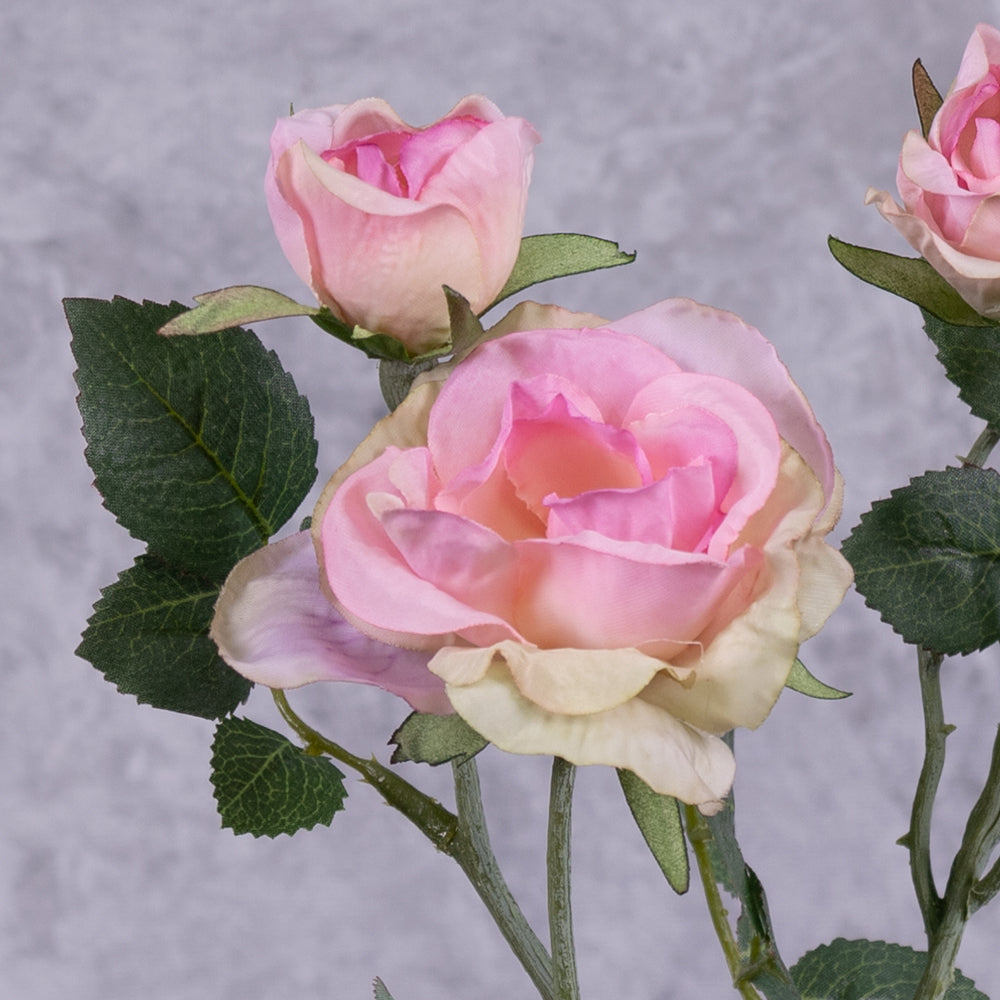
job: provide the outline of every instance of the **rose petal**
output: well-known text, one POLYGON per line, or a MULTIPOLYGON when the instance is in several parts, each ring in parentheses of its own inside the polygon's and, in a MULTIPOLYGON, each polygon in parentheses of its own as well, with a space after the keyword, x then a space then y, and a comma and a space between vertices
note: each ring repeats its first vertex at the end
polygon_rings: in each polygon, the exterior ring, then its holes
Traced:
POLYGON ((429 655, 377 642, 358 632, 339 615, 320 590, 318 566, 309 532, 302 532, 260 549, 236 565, 220 593, 210 633, 223 659, 235 670, 252 681, 276 688, 290 688, 316 681, 350 681, 378 686, 405 699, 415 710, 446 714, 452 711, 441 682, 427 670, 429 655))

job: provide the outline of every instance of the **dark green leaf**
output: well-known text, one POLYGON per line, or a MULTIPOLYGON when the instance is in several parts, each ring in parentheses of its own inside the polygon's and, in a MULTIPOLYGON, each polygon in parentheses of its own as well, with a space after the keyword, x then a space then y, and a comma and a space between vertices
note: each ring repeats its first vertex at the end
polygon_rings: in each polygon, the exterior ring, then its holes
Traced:
POLYGON ((391 763, 414 762, 436 765, 451 761, 462 763, 476 755, 487 745, 487 741, 457 714, 447 715, 434 715, 414 712, 410 714, 388 740, 396 746, 391 758, 391 763))
MULTIPOLYGON (((901 945, 877 941, 840 939, 807 952, 791 969, 792 977, 804 1000, 910 1000, 914 995, 926 962, 926 954, 901 945)), ((985 994, 976 989, 973 982, 957 971, 954 982, 944 995, 945 1000, 990 1000, 985 994)))
POLYGON ((925 473, 871 507, 841 549, 854 568, 856 587, 869 605, 907 641, 944 654, 970 653, 1000 640, 1000 475, 991 469, 965 468, 925 473))
POLYGON ((796 659, 785 685, 790 689, 810 697, 826 700, 835 700, 850 697, 850 693, 832 687, 820 681, 810 673, 801 660, 796 659))
POLYGON ((864 281, 914 303, 945 322, 959 325, 985 327, 996 326, 995 322, 981 316, 961 298, 951 285, 922 258, 911 258, 846 243, 831 236, 828 240, 831 253, 846 269, 864 281))
POLYGON ((380 978, 376 978, 373 983, 374 995, 374 1000, 393 1000, 393 998, 380 978))
POLYGON ((434 357, 418 362, 407 362, 395 360, 382 360, 378 362, 379 385, 384 400, 390 412, 395 410, 407 395, 418 375, 435 367, 439 363, 434 357))
POLYGON ((942 96, 936 88, 921 61, 917 58, 912 69, 912 86, 923 136, 927 138, 933 120, 943 102, 942 96))
POLYGON ((311 828, 318 824, 329 825, 335 813, 342 809, 346 793, 341 772, 325 758, 307 754, 280 734, 247 719, 228 717, 218 724, 213 744, 212 773, 211 779, 223 825, 238 834, 273 837, 311 828))
POLYGON ((947 376, 959 388, 959 396, 970 408, 973 414, 995 425, 1000 425, 1000 327, 981 327, 959 326, 946 323, 925 311, 925 330, 938 349, 938 357, 945 369, 947 376))
POLYGON ((244 701, 253 685, 223 662, 207 635, 219 589, 218 584, 169 566, 154 557, 143 556, 113 584, 103 590, 77 651, 123 693, 134 695, 140 703, 205 718, 222 718, 244 701))
POLYGON ((194 296, 197 306, 177 316, 164 325, 159 332, 163 335, 194 335, 216 332, 270 319, 304 315, 314 315, 320 311, 318 307, 302 305, 276 291, 258 286, 233 286, 194 296))
POLYGON ((622 252, 615 242, 591 236, 567 233, 533 235, 522 239, 519 254, 510 277, 498 296, 484 312, 510 296, 533 285, 556 278, 624 265, 633 262, 637 254, 622 252))
POLYGON ((675 892, 682 894, 688 890, 690 871, 686 844, 679 805, 676 799, 656 792, 630 770, 618 769, 617 773, 629 808, 646 843, 664 875, 675 892))
POLYGON ((221 581, 235 562, 266 542, 297 509, 316 476, 312 417, 308 405, 278 361, 249 331, 236 330, 196 337, 164 338, 156 332, 184 307, 116 300, 67 299, 65 305, 78 366, 79 404, 88 445, 86 454, 105 504, 123 525, 170 565, 221 581))
POLYGON ((462 355, 483 339, 483 326, 471 309, 467 300, 452 289, 445 287, 445 292, 448 302, 451 333, 451 349, 455 354, 462 355))

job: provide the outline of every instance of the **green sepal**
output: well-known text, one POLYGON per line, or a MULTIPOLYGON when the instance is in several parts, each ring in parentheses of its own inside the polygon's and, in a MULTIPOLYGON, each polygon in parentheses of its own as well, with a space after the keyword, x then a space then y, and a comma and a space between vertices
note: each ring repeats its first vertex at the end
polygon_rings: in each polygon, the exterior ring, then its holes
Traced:
POLYGON ((285 736, 245 718, 229 717, 219 722, 213 743, 211 780, 223 827, 232 829, 237 834, 273 837, 312 828, 318 824, 329 825, 335 813, 341 810, 346 796, 342 773, 326 758, 310 754, 294 745, 285 736))
POLYGON ((980 315, 959 296, 958 292, 922 258, 904 257, 878 250, 849 244, 830 235, 828 242, 831 253, 838 262, 858 278, 913 303, 947 323, 963 326, 992 327, 998 324, 980 315))
POLYGON ((855 570, 855 586, 867 602, 904 640, 943 654, 964 654, 986 647, 1000 639, 1000 476, 994 470, 973 467, 929 472, 893 492, 888 499, 876 501, 843 544, 842 551, 855 570))
POLYGON ((522 237, 518 256, 511 274, 501 292, 484 312, 489 310, 505 299, 533 285, 556 278, 629 264, 635 260, 636 254, 621 251, 615 242, 587 235, 568 233, 556 233, 522 237))
POLYGON ((162 336, 193 335, 211 333, 277 318, 318 314, 319 307, 303 305, 276 291, 258 286, 231 286, 194 296, 197 306, 173 318, 160 329, 162 336))
POLYGON ((785 684, 787 688, 809 697, 824 700, 837 700, 850 697, 851 693, 837 689, 825 684, 810 673, 800 659, 796 658, 785 684))
POLYGON ((357 325, 351 326, 338 319, 327 307, 323 307, 310 317, 319 327, 344 343, 361 351, 370 359, 412 363, 449 354, 451 350, 450 342, 444 343, 433 349, 416 355, 411 354, 401 341, 389 335, 369 330, 357 325))
POLYGON ((457 714, 447 715, 437 715, 412 712, 390 737, 389 744, 396 746, 390 759, 390 763, 413 762, 437 765, 451 761, 462 763, 472 758, 488 745, 487 741, 457 714))
POLYGON ((925 330, 938 350, 937 354, 950 381, 958 387, 960 398, 967 404, 974 415, 996 426, 1000 426, 1000 327, 959 326, 947 323, 924 310, 925 330))
POLYGON ((76 652, 102 673, 121 693, 134 695, 139 702, 158 708, 214 720, 225 716, 245 701, 253 685, 230 668, 220 657, 208 633, 219 589, 218 583, 194 575, 151 556, 140 556, 132 567, 120 574, 117 582, 104 589, 76 652))
MULTIPOLYGON (((829 944, 820 945, 803 956, 791 969, 793 980, 803 1000, 882 1000, 914 997, 926 964, 927 954, 902 945, 880 941, 838 939, 829 944)), ((990 1000, 987 996, 976 988, 973 982, 956 970, 954 980, 943 996, 944 1000, 990 1000)))
POLYGON ((655 792, 640 778, 632 772, 624 769, 617 769, 617 774, 629 808, 642 836, 671 887, 680 895, 688 891, 690 880, 690 869, 686 842, 679 804, 675 798, 655 792))
POLYGON ((912 69, 912 87, 923 136, 927 138, 934 118, 943 103, 943 99, 923 65, 920 59, 916 59, 912 69))
POLYGON ((393 1000, 393 998, 381 979, 377 977, 373 982, 374 1000, 393 1000))
POLYGON ((221 582, 238 560, 264 544, 293 515, 316 477, 316 447, 310 408, 276 358, 250 331, 234 330, 194 337, 165 338, 157 332, 185 307, 116 298, 112 301, 65 299, 66 314, 71 329, 87 458, 106 506, 130 533, 148 544, 150 552, 174 567, 221 582))

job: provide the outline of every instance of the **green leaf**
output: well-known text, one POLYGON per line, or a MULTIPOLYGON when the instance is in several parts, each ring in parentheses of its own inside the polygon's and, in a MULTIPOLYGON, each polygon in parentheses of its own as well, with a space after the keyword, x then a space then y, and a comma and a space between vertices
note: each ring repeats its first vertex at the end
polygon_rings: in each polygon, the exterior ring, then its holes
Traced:
POLYGON ((346 791, 343 784, 343 774, 327 759, 309 754, 294 745, 282 735, 247 719, 228 717, 217 726, 213 749, 211 778, 223 827, 230 828, 237 834, 250 833, 255 837, 288 834, 320 824, 329 825, 336 812, 342 809, 346 791))
POLYGON ((954 468, 925 474, 892 493, 889 499, 876 501, 844 543, 842 552, 855 569, 855 585, 867 603, 907 641, 947 655, 979 650, 1000 639, 1000 475, 990 469, 954 468))
POLYGON ((936 88, 921 61, 917 58, 912 69, 912 87, 922 131, 924 138, 928 136, 932 122, 943 102, 942 96, 936 88))
POLYGON ((464 354, 483 339, 484 335, 483 327, 477 316, 473 312, 467 300, 461 294, 445 286, 445 292, 448 302, 451 336, 451 351, 458 355, 464 354))
POLYGON ((618 768, 617 773, 629 808, 646 843, 671 887, 679 894, 685 893, 689 887, 690 870, 686 843, 679 804, 673 797, 657 793, 631 771, 618 768))
POLYGON ((134 695, 140 703, 205 718, 222 718, 244 701, 253 685, 230 668, 220 657, 208 633, 220 585, 167 565, 151 556, 143 556, 113 584, 103 590, 77 651, 123 693, 134 695))
POLYGON ((389 743, 396 746, 391 758, 391 763, 414 762, 438 765, 449 761, 464 762, 477 754, 487 745, 487 741, 457 714, 447 715, 434 715, 414 712, 409 715, 390 738, 389 743))
POLYGON ((851 693, 834 688, 820 681, 810 673, 801 660, 796 659, 786 681, 785 686, 792 690, 810 697, 826 700, 835 700, 850 697, 851 693))
POLYGON ((393 998, 380 978, 376 978, 373 983, 374 995, 374 1000, 393 1000, 393 998))
POLYGON ((65 310, 72 332, 87 458, 95 474, 95 484, 119 522, 169 564, 220 582, 239 559, 265 543, 294 513, 315 479, 316 444, 308 405, 278 361, 249 331, 234 330, 197 337, 165 338, 156 333, 184 307, 116 300, 66 299, 65 310))
POLYGON ((533 285, 556 278, 624 265, 635 260, 636 254, 623 252, 615 242, 591 236, 568 233, 557 233, 524 237, 521 242, 519 253, 510 277, 498 296, 485 312, 510 296, 533 285))
POLYGON ((976 327, 951 325, 924 311, 925 331, 938 349, 938 356, 950 381, 958 387, 960 397, 970 408, 973 414, 995 425, 1000 425, 1000 327, 976 327))
POLYGON ((378 362, 379 385, 384 401, 390 411, 394 411, 406 397, 418 375, 435 367, 438 363, 437 359, 430 358, 416 363, 396 360, 382 360, 378 362))
POLYGON ((951 285, 922 258, 909 258, 869 248, 852 245, 830 236, 827 241, 832 254, 847 270, 864 281, 914 303, 945 322, 964 326, 990 327, 998 324, 981 316, 961 298, 951 285))
POLYGON ((197 306, 171 319, 158 331, 163 335, 194 335, 216 332, 270 319, 304 315, 314 315, 320 311, 318 307, 302 305, 276 291, 258 286, 232 286, 194 296, 197 306))
MULTIPOLYGON (((914 996, 927 959, 926 954, 901 945, 878 941, 839 939, 806 953, 791 969, 792 977, 804 1000, 906 1000, 914 996)), ((956 970, 955 980, 944 995, 945 1000, 990 1000, 985 994, 976 989, 973 982, 956 970)))
POLYGON ((411 355, 401 341, 389 335, 368 330, 360 326, 350 326, 339 319, 327 308, 323 307, 310 317, 322 329, 346 344, 360 350, 370 359, 395 361, 411 363, 442 356, 450 353, 450 342, 436 348, 418 355, 411 355))

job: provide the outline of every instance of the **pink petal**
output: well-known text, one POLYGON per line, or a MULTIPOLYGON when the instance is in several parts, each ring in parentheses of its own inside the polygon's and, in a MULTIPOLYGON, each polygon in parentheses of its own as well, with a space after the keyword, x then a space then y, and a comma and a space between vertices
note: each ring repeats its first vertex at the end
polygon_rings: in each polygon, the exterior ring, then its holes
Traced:
POLYGON ((407 180, 409 198, 419 198, 428 180, 457 149, 475 135, 485 123, 466 118, 447 119, 414 133, 402 147, 399 160, 400 168, 407 180))
POLYGON ((234 669, 252 681, 276 688, 290 688, 316 681, 348 681, 378 686, 405 699, 415 710, 446 714, 452 711, 441 681, 427 670, 429 654, 388 645, 365 636, 345 621, 320 591, 317 561, 309 533, 305 531, 258 550, 235 566, 221 592, 210 632, 223 659, 234 669))

